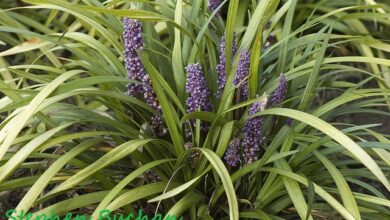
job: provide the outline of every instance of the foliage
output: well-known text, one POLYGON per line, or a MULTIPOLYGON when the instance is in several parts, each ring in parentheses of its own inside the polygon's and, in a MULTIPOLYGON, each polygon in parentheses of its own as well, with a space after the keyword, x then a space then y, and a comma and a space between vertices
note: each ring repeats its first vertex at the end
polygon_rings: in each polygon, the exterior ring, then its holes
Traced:
MULTIPOLYGON (((152 1, 44 0, 6 1, 1 2, 0 23, 0 90, 2 94, 0 101, 0 191, 11 193, 24 188, 22 196, 15 209, 49 214, 51 209, 63 214, 70 211, 84 211, 96 218, 102 209, 129 213, 141 208, 151 215, 155 212, 197 219, 390 219, 390 147, 389 132, 381 133, 375 119, 380 116, 389 120, 390 66, 389 54, 390 50, 390 4, 371 0, 352 1, 242 0, 225 0, 215 11, 211 11, 206 1, 160 0, 152 1), (142 21, 144 49, 136 51, 149 78, 144 82, 128 79, 124 63, 123 21, 124 17, 142 21), (228 166, 225 153, 231 140, 248 136, 246 126, 256 118, 261 120, 251 124, 262 134, 254 163, 238 157, 238 166, 228 166), (190 94, 185 90, 188 70, 199 80, 206 80, 210 104, 214 107, 188 111, 186 100, 190 94), (126 93, 128 83, 145 86, 149 83, 159 103, 159 108, 150 105, 142 95, 130 96, 126 93), (241 53, 248 52, 250 64, 245 81, 248 90, 246 100, 235 78, 236 71, 245 71, 245 66, 240 66, 241 53), (220 95, 215 97, 219 89, 218 68, 221 39, 225 35, 223 69, 226 73, 226 83, 220 95), (351 114, 371 118, 371 123, 362 125, 358 122, 342 123, 338 120, 351 114), (155 132, 149 121, 155 115, 160 115, 167 134, 155 132), (272 95, 282 93, 279 82, 283 75, 286 81, 286 96, 278 100, 272 95), (264 100, 271 103, 248 115, 250 107, 264 100), (195 69, 184 68, 197 62, 205 77, 199 77, 195 69)), ((240 149, 229 154, 239 154, 240 149)))

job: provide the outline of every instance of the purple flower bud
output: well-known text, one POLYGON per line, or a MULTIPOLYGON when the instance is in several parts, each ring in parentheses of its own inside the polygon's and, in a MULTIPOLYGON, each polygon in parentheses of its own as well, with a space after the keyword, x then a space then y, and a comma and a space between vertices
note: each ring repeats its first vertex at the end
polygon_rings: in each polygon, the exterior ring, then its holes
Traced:
POLYGON ((225 154, 225 156, 224 158, 226 163, 231 167, 236 167, 240 162, 240 146, 241 144, 239 139, 237 138, 235 138, 230 141, 229 146, 225 154))
POLYGON ((217 8, 221 3, 221 1, 219 0, 209 0, 208 3, 208 8, 212 11, 216 10, 217 8))
MULTIPOLYGON (((220 98, 221 96, 226 83, 226 55, 225 51, 226 45, 226 36, 225 33, 221 39, 220 47, 219 62, 216 67, 217 72, 218 76, 217 85, 218 83, 218 89, 216 95, 217 98, 220 98)), ((237 51, 236 38, 234 34, 233 43, 232 54, 232 58, 234 57, 237 51)))
POLYGON ((239 87, 240 91, 241 100, 246 100, 248 97, 249 90, 248 86, 249 68, 250 62, 250 58, 249 51, 245 49, 246 50, 243 50, 240 56, 240 60, 238 64, 235 77, 233 82, 234 86, 239 87))
POLYGON ((274 106, 280 104, 284 99, 286 95, 287 89, 287 82, 285 77, 283 73, 280 76, 279 80, 279 84, 277 88, 273 93, 270 99, 270 106, 274 106))
MULTIPOLYGON (((263 140, 264 139, 262 135, 261 128, 263 124, 264 119, 260 116, 256 116, 251 118, 245 122, 244 126, 242 129, 243 137, 242 144, 244 151, 244 161, 248 164, 252 163, 258 159, 260 149, 260 145, 263 140)), ((267 101, 266 95, 263 98, 256 102, 252 104, 248 111, 248 115, 251 116, 265 109, 267 101)))
POLYGON ((198 63, 189 65, 185 68, 188 75, 187 74, 186 88, 186 92, 189 93, 189 97, 187 98, 186 103, 188 107, 187 112, 192 112, 200 110, 203 111, 211 111, 212 107, 211 103, 209 101, 210 92, 207 86, 205 78, 203 74, 201 66, 198 63))

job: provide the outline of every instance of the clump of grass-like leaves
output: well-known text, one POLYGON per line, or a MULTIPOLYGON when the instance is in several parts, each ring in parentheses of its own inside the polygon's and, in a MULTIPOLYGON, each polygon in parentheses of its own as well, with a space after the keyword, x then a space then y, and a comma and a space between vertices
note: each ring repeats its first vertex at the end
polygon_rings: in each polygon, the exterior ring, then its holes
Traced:
POLYGON ((24 0, 24 3, 5 0, 0 3, 0 92, 0 203, 6 195, 19 197, 16 202, 3 203, 0 207, 33 212, 36 216, 49 213, 85 212, 97 220, 101 209, 122 213, 136 212, 142 208, 150 217, 156 212, 196 219, 390 219, 390 133, 383 128, 379 117, 389 121, 390 95, 390 43, 390 5, 384 1, 364 0, 360 1, 236 0, 225 1, 177 0, 133 1, 63 0, 24 0), (350 115, 367 118, 368 125, 352 120, 341 122, 350 115))

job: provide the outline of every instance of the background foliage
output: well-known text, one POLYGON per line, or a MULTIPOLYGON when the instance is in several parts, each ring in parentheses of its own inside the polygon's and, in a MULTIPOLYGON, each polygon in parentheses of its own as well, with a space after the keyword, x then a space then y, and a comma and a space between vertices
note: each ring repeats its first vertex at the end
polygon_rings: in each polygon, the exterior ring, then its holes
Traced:
POLYGON ((142 208, 151 216, 154 211, 196 219, 390 219, 390 151, 389 131, 390 59, 390 6, 387 1, 359 0, 306 0, 237 0, 223 1, 219 13, 207 9, 207 1, 163 0, 133 2, 120 0, 103 1, 93 0, 34 0, 16 1, 6 0, 0 2, 0 89, 1 93, 0 106, 0 209, 30 210, 37 214, 50 213, 51 208, 62 214, 71 211, 97 216, 99 210, 106 209, 126 213, 142 208), (158 137, 145 124, 155 112, 143 100, 125 95, 127 80, 123 60, 122 17, 142 20, 146 48, 141 56, 161 105, 169 135, 158 137), (260 112, 266 120, 262 130, 266 137, 259 160, 234 170, 225 166, 223 156, 230 141, 247 119, 246 107, 257 100, 256 95, 271 94, 278 85, 279 76, 283 71, 288 82, 288 92, 284 103, 260 112), (214 111, 186 113, 184 88, 186 77, 184 66, 197 62, 202 65, 209 88, 214 94, 217 89, 217 66, 220 40, 225 32, 228 82, 221 99, 212 98, 214 111), (239 50, 247 49, 251 52, 250 99, 242 103, 233 102, 234 88, 231 84, 239 58, 232 55, 233 33, 236 33, 239 50), (211 127, 207 134, 194 136, 193 144, 201 156, 194 168, 187 161, 187 156, 195 151, 185 149, 185 130, 183 124, 190 119, 208 121, 211 127), (287 117, 294 120, 290 128, 283 122, 287 117))

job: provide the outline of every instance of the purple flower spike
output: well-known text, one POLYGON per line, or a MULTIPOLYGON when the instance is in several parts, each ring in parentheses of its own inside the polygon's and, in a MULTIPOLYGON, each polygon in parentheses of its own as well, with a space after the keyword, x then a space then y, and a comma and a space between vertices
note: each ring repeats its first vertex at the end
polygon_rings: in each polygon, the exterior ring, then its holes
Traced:
POLYGON ((200 110, 203 111, 211 111, 212 107, 211 103, 209 101, 210 92, 206 84, 205 78, 203 74, 201 66, 198 63, 189 65, 185 68, 187 73, 186 92, 190 94, 186 102, 188 107, 187 112, 192 112, 200 110))
MULTIPOLYGON (((226 83, 226 55, 225 51, 226 45, 226 37, 225 33, 221 39, 220 47, 219 62, 216 67, 217 72, 218 76, 218 80, 217 82, 218 86, 218 90, 215 97, 220 98, 221 96, 226 83)), ((237 51, 237 48, 235 35, 234 34, 233 43, 232 54, 232 58, 234 57, 237 51)))
POLYGON ((250 62, 249 51, 245 49, 246 50, 243 50, 240 56, 240 60, 237 67, 236 74, 234 79, 233 84, 237 87, 245 81, 246 81, 249 73, 249 66, 250 62))
MULTIPOLYGON (((188 106, 187 112, 202 111, 212 111, 212 105, 210 101, 209 102, 209 97, 211 93, 208 88, 206 82, 205 78, 203 74, 201 66, 198 63, 189 65, 185 68, 187 73, 186 92, 189 93, 189 96, 186 101, 187 108, 188 106)), ((200 127, 201 131, 207 132, 208 126, 203 122, 201 122, 200 127)), ((186 134, 187 138, 191 137, 191 133, 189 129, 187 129, 186 134)), ((190 123, 194 126, 196 126, 196 121, 191 119, 190 123)))
POLYGON ((143 93, 144 98, 147 104, 159 113, 153 117, 151 119, 151 126, 155 133, 160 136, 166 134, 168 130, 163 126, 163 121, 160 115, 162 115, 160 105, 154 90, 153 90, 151 82, 149 76, 146 72, 140 58, 137 53, 137 50, 143 50, 143 46, 142 27, 140 22, 138 21, 127 18, 124 18, 123 22, 124 24, 124 30, 123 34, 125 50, 124 52, 125 62, 125 66, 129 79, 138 81, 144 83, 142 84, 129 83, 127 86, 128 91, 126 92, 131 96, 135 96, 139 93, 143 93))
POLYGON ((137 49, 143 49, 143 44, 142 29, 142 25, 140 21, 134 20, 129 18, 125 18, 123 19, 124 27, 124 33, 123 33, 126 50, 127 48, 129 52, 131 52, 135 53, 137 49))
POLYGON ((250 63, 250 58, 249 51, 245 49, 246 50, 243 50, 240 56, 240 60, 237 68, 235 77, 233 83, 236 87, 240 88, 240 92, 241 100, 243 100, 247 99, 249 91, 248 86, 249 69, 250 63))
MULTIPOLYGON (((242 143, 244 150, 244 161, 248 164, 252 163, 258 159, 260 149, 260 145, 263 140, 264 139, 262 135, 261 128, 263 124, 264 119, 260 115, 255 117, 251 118, 245 122, 244 126, 242 129, 243 135, 243 139, 242 143)), ((267 97, 263 96, 260 100, 252 104, 248 111, 248 115, 251 116, 265 109, 267 101, 267 97)))
POLYGON ((217 8, 221 3, 221 1, 219 0, 209 0, 208 3, 208 8, 212 11, 216 10, 217 8))
POLYGON ((226 61, 225 48, 226 44, 225 39, 225 35, 224 35, 221 40, 220 48, 219 63, 217 64, 216 69, 218 74, 218 78, 217 82, 218 86, 218 90, 216 94, 217 97, 219 98, 221 95, 223 90, 226 83, 226 61))
POLYGON ((283 73, 280 76, 279 80, 279 84, 277 88, 273 93, 270 99, 270 106, 274 106, 280 104, 284 99, 286 95, 287 89, 287 82, 285 77, 283 73))
POLYGON ((240 162, 240 146, 241 144, 239 139, 238 138, 234 138, 234 139, 230 141, 229 146, 227 150, 224 158, 229 167, 236 167, 240 162))
MULTIPOLYGON (((124 30, 123 34, 125 50, 124 53, 125 63, 125 67, 127 71, 128 77, 129 79, 138 81, 142 81, 143 76, 145 75, 145 71, 140 59, 137 53, 137 50, 143 50, 143 42, 141 22, 127 18, 123 19, 124 26, 124 30)), ((136 96, 137 93, 142 93, 142 85, 139 84, 129 83, 127 87, 128 89, 128 94, 131 96, 136 96)))

